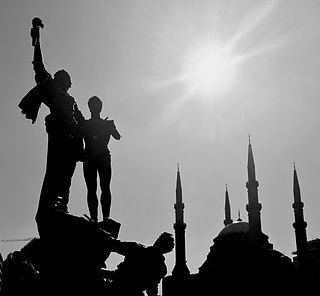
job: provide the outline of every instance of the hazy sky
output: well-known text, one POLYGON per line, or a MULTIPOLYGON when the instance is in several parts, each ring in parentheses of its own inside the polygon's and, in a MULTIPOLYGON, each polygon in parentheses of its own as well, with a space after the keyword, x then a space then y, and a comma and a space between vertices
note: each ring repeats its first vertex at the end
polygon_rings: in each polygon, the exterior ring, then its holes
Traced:
MULTIPOLYGON (((45 169, 47 142, 44 121, 49 109, 42 105, 37 122, 33 125, 21 114, 17 105, 26 92, 35 85, 31 61, 33 54, 30 35, 31 21, 34 16, 42 17, 45 26, 41 33, 44 58, 48 70, 52 73, 64 67, 70 74, 73 84, 69 94, 75 97, 83 114, 88 117, 87 99, 95 94, 104 101, 103 115, 113 119, 123 138, 119 141, 110 141, 113 173, 111 187, 113 196, 110 216, 121 223, 120 239, 151 244, 162 231, 173 231, 176 172, 177 161, 180 165, 185 206, 187 263, 191 272, 195 272, 205 259, 214 238, 223 227, 225 183, 228 184, 233 219, 237 220, 237 211, 240 210, 242 219, 247 220, 246 172, 248 137, 250 133, 259 184, 259 200, 262 204, 262 228, 275 248, 290 257, 295 248, 292 201, 293 160, 296 164, 305 210, 308 240, 320 236, 320 197, 319 193, 320 149, 320 53, 320 1, 316 0, 215 0, 166 0, 158 1, 136 0, 125 1, 7 0, 0 3, 0 87, 1 91, 0 110, 0 178, 1 182, 0 239, 22 238, 38 236, 34 219, 45 169)), ((88 214, 82 164, 78 162, 71 189, 70 213, 77 215, 88 214)), ((11 251, 21 248, 25 243, 0 243, 0 251, 5 256, 11 251)), ((170 274, 174 265, 174 252, 166 256, 170 274)), ((110 261, 111 268, 122 257, 115 256, 110 261)))

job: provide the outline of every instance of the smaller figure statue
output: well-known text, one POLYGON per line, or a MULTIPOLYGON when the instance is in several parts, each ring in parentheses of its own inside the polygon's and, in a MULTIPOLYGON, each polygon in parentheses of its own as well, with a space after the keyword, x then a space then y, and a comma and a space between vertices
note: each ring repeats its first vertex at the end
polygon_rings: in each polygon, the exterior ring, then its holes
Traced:
POLYGON ((120 140, 121 136, 117 130, 113 120, 103 119, 100 116, 102 108, 102 101, 97 96, 93 96, 88 101, 88 106, 91 114, 91 118, 83 122, 83 134, 85 145, 85 150, 83 162, 83 168, 84 176, 87 188, 87 201, 91 219, 96 222, 98 221, 98 209, 97 186, 97 174, 99 175, 101 192, 101 196, 100 200, 102 212, 103 220, 107 220, 110 214, 111 202, 111 192, 110 188, 111 176, 111 159, 110 152, 108 148, 108 144, 111 136, 116 140, 120 140))
POLYGON ((133 242, 128 242, 114 241, 112 251, 124 256, 125 256, 124 260, 118 265, 116 270, 107 272, 110 290, 110 295, 123 295, 142 296, 146 292, 148 296, 158 296, 158 285, 163 277, 167 274, 167 267, 166 267, 164 254, 171 252, 174 247, 174 239, 171 233, 163 232, 156 240, 152 246, 146 246, 133 242))

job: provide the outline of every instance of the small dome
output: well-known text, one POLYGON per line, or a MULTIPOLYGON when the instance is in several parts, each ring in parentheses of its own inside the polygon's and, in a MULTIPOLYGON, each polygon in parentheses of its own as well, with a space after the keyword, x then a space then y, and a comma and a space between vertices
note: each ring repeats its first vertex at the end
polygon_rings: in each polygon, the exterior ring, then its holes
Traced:
POLYGON ((248 222, 238 221, 240 222, 236 222, 229 224, 222 229, 218 235, 219 236, 223 236, 228 234, 243 233, 248 233, 249 231, 249 224, 248 222))

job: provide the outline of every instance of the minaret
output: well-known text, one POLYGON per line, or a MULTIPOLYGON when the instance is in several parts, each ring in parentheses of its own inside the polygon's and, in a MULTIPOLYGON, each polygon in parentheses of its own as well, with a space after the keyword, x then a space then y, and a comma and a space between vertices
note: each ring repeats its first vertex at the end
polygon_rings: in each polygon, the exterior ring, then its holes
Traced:
POLYGON ((249 136, 248 155, 247 171, 248 173, 248 180, 246 183, 248 194, 248 203, 246 209, 248 213, 249 227, 249 235, 251 244, 255 246, 259 246, 261 242, 261 236, 262 232, 261 229, 261 225, 260 212, 262 207, 258 200, 258 188, 259 184, 256 179, 255 170, 255 166, 250 138, 249 136))
POLYGON ((295 164, 294 163, 293 185, 294 202, 292 205, 294 209, 294 215, 295 221, 293 224, 293 226, 295 230, 296 244, 297 250, 297 257, 298 263, 301 267, 305 262, 305 258, 307 245, 307 239, 306 230, 307 224, 304 220, 304 216, 303 209, 304 205, 302 201, 301 200, 300 188, 297 175, 295 164))
POLYGON ((175 266, 171 274, 176 277, 181 277, 191 274, 186 264, 185 238, 185 233, 186 225, 184 222, 184 204, 182 201, 182 191, 181 180, 180 176, 179 165, 177 171, 176 194, 176 202, 174 206, 175 212, 175 222, 174 226, 175 234, 175 251, 176 259, 175 266))
POLYGON ((225 199, 225 216, 224 225, 226 226, 232 223, 234 221, 231 218, 231 210, 229 198, 227 185, 226 184, 225 199))

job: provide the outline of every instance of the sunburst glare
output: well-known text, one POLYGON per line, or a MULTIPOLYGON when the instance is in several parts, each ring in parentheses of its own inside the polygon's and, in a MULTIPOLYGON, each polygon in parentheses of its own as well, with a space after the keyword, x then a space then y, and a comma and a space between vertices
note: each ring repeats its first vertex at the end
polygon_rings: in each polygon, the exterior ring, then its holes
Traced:
POLYGON ((197 95, 206 98, 222 93, 231 89, 236 83, 239 72, 238 64, 236 56, 232 54, 231 48, 224 44, 220 44, 216 42, 206 42, 190 50, 185 56, 183 73, 180 78, 186 85, 187 91, 190 96, 197 95))
POLYGON ((156 35, 154 67, 160 75, 151 83, 157 90, 169 88, 172 100, 167 99, 160 121, 162 125, 169 125, 175 123, 189 131, 193 128, 191 118, 198 117, 197 134, 201 131, 207 136, 219 133, 225 134, 231 130, 241 127, 245 128, 245 122, 239 122, 247 119, 240 110, 250 109, 249 105, 252 100, 258 100, 262 102, 258 106, 263 109, 268 100, 264 100, 264 96, 268 96, 268 89, 259 88, 259 98, 252 95, 255 83, 259 84, 259 75, 253 74, 255 70, 250 61, 264 55, 260 61, 265 61, 266 55, 274 52, 285 44, 281 32, 275 30, 273 35, 265 35, 269 19, 279 4, 279 0, 271 0, 266 2, 253 2, 245 7, 238 5, 236 9, 228 4, 213 6, 211 10, 202 11, 201 17, 195 11, 201 10, 201 5, 181 8, 177 6, 163 20, 156 35), (226 115, 231 120, 225 121, 226 115))

